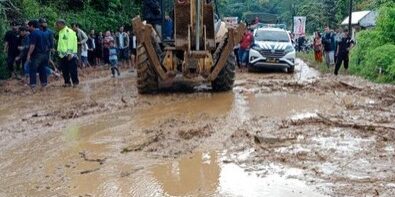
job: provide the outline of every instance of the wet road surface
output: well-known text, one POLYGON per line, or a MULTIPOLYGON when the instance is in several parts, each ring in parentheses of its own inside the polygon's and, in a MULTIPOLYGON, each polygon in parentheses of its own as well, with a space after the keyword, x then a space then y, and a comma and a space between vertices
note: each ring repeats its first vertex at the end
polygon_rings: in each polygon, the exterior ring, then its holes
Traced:
POLYGON ((1 95, 0 118, 0 162, 0 197, 7 196, 313 196, 395 196, 394 166, 395 154, 394 148, 395 88, 389 85, 376 85, 354 77, 341 76, 337 78, 320 74, 300 61, 294 75, 280 72, 238 73, 234 91, 225 93, 209 93, 203 85, 192 93, 163 93, 147 96, 138 95, 135 86, 135 75, 125 73, 120 79, 110 79, 106 70, 84 73, 85 77, 80 87, 72 89, 60 88, 60 82, 54 82, 52 86, 33 95, 21 87, 15 88, 13 82, 0 86, 1 95))

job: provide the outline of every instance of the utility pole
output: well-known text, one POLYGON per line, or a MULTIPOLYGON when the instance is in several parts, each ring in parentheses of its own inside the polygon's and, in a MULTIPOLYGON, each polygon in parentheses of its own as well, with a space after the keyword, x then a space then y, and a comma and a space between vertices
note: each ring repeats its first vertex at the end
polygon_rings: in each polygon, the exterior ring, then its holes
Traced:
POLYGON ((348 25, 349 35, 353 36, 351 35, 353 35, 352 28, 352 16, 353 4, 353 0, 349 0, 349 23, 348 25))
POLYGON ((296 14, 295 8, 296 10, 295 5, 295 3, 293 3, 291 4, 292 16, 292 28, 291 32, 294 33, 294 24, 295 26, 294 22, 294 18, 296 14))

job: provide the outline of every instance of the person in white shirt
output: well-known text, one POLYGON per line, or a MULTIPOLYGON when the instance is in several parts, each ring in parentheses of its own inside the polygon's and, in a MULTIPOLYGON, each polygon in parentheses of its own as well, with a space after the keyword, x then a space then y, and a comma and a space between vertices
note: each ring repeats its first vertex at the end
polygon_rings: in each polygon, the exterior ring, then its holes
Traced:
POLYGON ((129 63, 129 37, 127 33, 125 31, 124 33, 124 28, 122 25, 119 30, 119 34, 117 34, 116 39, 116 45, 119 51, 119 53, 120 61, 124 64, 128 65, 129 63))
POLYGON ((129 32, 130 43, 129 45, 131 54, 130 56, 131 60, 130 67, 131 67, 129 72, 134 72, 134 68, 136 64, 136 60, 137 46, 137 39, 133 32, 129 32))

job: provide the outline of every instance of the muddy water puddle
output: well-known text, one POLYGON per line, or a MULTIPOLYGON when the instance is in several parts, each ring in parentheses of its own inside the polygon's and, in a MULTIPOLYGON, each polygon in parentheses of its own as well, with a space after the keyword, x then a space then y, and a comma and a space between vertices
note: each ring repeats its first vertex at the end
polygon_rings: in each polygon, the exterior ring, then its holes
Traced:
POLYGON ((171 118, 183 117, 187 117, 191 119, 198 119, 202 114, 207 115, 212 117, 219 116, 226 116, 234 112, 235 100, 235 95, 232 93, 226 93, 210 94, 202 93, 197 95, 186 95, 186 97, 179 99, 172 97, 167 98, 162 96, 158 96, 151 100, 156 100, 155 104, 147 108, 136 113, 137 114, 134 120, 139 127, 143 127, 152 126, 152 123, 159 121, 164 120, 171 118))
POLYGON ((182 157, 178 160, 152 166, 146 172, 142 171, 139 175, 139 179, 144 181, 147 184, 143 187, 136 185, 132 186, 133 194, 137 196, 246 196, 250 197, 259 196, 293 196, 297 197, 312 196, 324 196, 300 180, 293 178, 295 172, 291 170, 280 175, 275 173, 264 176, 258 176, 257 174, 247 172, 237 164, 221 162, 224 158, 223 154, 218 152, 213 151, 211 152, 200 152, 187 156, 182 157))
MULTIPOLYGON (((44 162, 44 173, 51 175, 60 175, 66 180, 50 185, 62 191, 67 187, 66 193, 74 195, 113 196, 265 196, 274 194, 274 196, 321 196, 314 189, 297 179, 289 178, 286 173, 279 174, 274 172, 263 177, 247 172, 238 165, 221 162, 225 159, 222 153, 213 151, 184 156, 179 159, 171 161, 151 161, 139 154, 124 155, 120 153, 124 139, 132 137, 138 141, 141 133, 137 132, 143 128, 157 127, 158 122, 179 117, 199 119, 201 115, 205 113, 208 117, 233 116, 231 120, 235 122, 244 120, 238 116, 246 118, 251 115, 264 115, 272 117, 285 116, 304 111, 303 109, 314 110, 323 104, 322 103, 303 100, 301 95, 283 94, 273 94, 250 97, 232 93, 214 94, 203 93, 179 98, 171 96, 155 96, 149 97, 150 104, 144 109, 129 110, 102 115, 90 121, 68 126, 62 134, 66 144, 60 151, 44 162), (107 160, 102 164, 92 160, 107 160), (86 154, 84 159, 80 154, 86 154), (307 102, 306 106, 300 103, 307 102), (278 105, 284 105, 278 109, 278 105)), ((46 192, 41 186, 36 196, 46 192)), ((32 190, 36 191, 33 185, 32 190)))
POLYGON ((247 105, 251 114, 256 116, 277 117, 284 118, 290 116, 294 116, 300 114, 312 113, 314 112, 333 109, 334 102, 328 97, 311 94, 305 94, 301 95, 297 94, 281 93, 273 93, 271 94, 264 94, 248 95, 246 98, 248 104, 247 105))

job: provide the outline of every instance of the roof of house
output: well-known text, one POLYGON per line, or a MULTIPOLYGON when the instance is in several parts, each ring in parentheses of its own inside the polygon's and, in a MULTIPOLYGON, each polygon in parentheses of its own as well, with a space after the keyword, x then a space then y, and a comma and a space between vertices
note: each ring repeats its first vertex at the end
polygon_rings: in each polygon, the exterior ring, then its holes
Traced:
MULTIPOLYGON (((352 15, 352 25, 356 25, 359 24, 360 21, 370 13, 372 12, 370 11, 360 11, 356 12, 353 12, 352 15)), ((343 25, 347 25, 349 22, 349 17, 346 17, 341 24, 343 25)))

